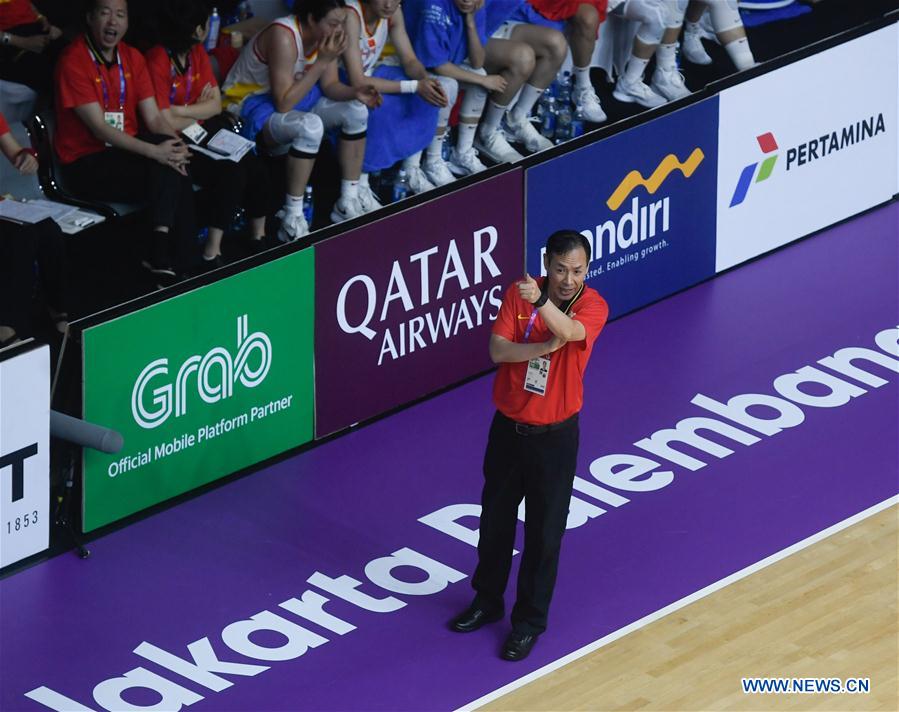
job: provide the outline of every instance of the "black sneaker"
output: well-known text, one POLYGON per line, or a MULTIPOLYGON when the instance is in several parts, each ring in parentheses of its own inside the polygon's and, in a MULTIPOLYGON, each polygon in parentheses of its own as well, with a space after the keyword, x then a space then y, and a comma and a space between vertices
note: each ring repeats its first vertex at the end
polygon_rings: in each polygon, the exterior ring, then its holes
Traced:
POLYGON ((176 273, 170 265, 163 263, 156 263, 149 260, 142 261, 142 266, 155 276, 176 278, 176 273))
POLYGON ((206 273, 221 268, 227 264, 222 255, 220 254, 210 259, 201 256, 198 272, 202 273, 206 273))
POLYGON ((181 280, 173 268, 167 265, 161 264, 154 264, 148 260, 143 260, 142 265, 148 272, 151 280, 157 291, 173 285, 181 280))

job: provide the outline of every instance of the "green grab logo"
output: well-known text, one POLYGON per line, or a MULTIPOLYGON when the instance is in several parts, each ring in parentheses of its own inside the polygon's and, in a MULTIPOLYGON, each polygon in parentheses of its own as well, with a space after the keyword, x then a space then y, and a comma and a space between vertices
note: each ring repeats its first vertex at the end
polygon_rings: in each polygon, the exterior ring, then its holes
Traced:
POLYGON ((152 404, 156 410, 149 410, 145 401, 145 392, 150 382, 158 376, 167 376, 169 372, 169 358, 162 358, 152 361, 141 371, 132 390, 131 407, 135 422, 143 428, 150 429, 160 426, 173 414, 178 417, 186 414, 190 378, 194 373, 196 389, 203 401, 210 404, 231 397, 234 383, 239 380, 242 385, 248 388, 254 388, 263 382, 270 369, 272 354, 271 341, 265 333, 257 332, 247 336, 247 314, 237 320, 237 356, 233 360, 230 353, 222 347, 215 347, 203 356, 194 355, 185 360, 178 370, 173 389, 172 382, 152 389, 152 404), (255 351, 260 352, 260 365, 254 370, 249 363, 249 356, 255 351), (214 376, 218 370, 218 380, 213 384, 209 379, 214 376))
POLYGON ((83 341, 84 418, 122 432, 126 444, 121 452, 113 455, 88 450, 84 453, 83 530, 90 531, 306 443, 313 438, 314 388, 313 347, 314 251, 309 248, 85 330, 83 341))

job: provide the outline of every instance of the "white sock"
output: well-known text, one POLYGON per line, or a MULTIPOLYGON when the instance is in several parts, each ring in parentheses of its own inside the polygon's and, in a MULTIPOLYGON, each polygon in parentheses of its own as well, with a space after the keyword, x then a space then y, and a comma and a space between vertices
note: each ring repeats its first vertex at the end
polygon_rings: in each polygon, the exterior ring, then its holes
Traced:
POLYGON ((676 69, 676 43, 670 44, 660 44, 656 51, 656 63, 657 69, 668 71, 676 69))
POLYGON ((297 196, 286 194, 286 201, 284 205, 284 209, 287 215, 298 215, 303 213, 303 195, 297 196))
POLYGON ((512 121, 516 124, 520 124, 528 119, 532 110, 538 99, 542 96, 543 90, 530 84, 525 84, 520 93, 519 98, 511 114, 512 121))
POLYGON ((435 135, 432 141, 427 148, 427 160, 440 158, 442 156, 443 142, 446 136, 445 130, 444 133, 439 135, 435 135))
POLYGON ((648 65, 649 59, 641 59, 632 54, 627 63, 624 72, 624 78, 629 83, 641 82, 647 65, 648 65))
POLYGON ((457 137, 456 148, 459 153, 463 153, 472 148, 474 139, 477 129, 477 124, 460 121, 457 127, 457 137))
POLYGON ((744 37, 725 45, 725 49, 739 72, 740 71, 753 67, 756 63, 748 42, 748 39, 744 37))
POLYGON ((341 180, 341 186, 340 193, 342 198, 349 200, 354 199, 358 197, 358 192, 359 180, 341 180))
POLYGON ((494 101, 490 100, 483 115, 481 123, 481 128, 485 135, 496 130, 499 126, 500 122, 508 107, 507 105, 503 106, 496 104, 494 101))
POLYGON ((592 89, 592 83, 590 77, 590 66, 585 67, 574 67, 575 87, 580 90, 587 89, 592 89))
POLYGON ((360 174, 359 183, 360 187, 369 187, 369 174, 364 172, 360 174))
POLYGON ((700 22, 694 22, 686 21, 684 25, 685 33, 701 35, 701 26, 700 22))
POLYGON ((403 166, 406 170, 408 174, 408 172, 414 169, 419 168, 422 153, 423 152, 419 151, 414 154, 406 158, 403 162, 403 166))

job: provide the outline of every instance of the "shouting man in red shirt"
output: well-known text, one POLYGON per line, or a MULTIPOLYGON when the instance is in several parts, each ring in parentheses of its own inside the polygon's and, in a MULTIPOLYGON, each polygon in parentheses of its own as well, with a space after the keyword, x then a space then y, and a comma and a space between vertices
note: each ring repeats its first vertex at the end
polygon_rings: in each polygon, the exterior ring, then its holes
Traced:
POLYGON ((472 581, 476 594, 471 606, 449 624, 456 632, 471 632, 503 617, 503 596, 511 566, 518 507, 523 498, 526 504, 525 545, 518 578, 516 602, 511 615, 512 629, 500 656, 513 661, 526 658, 546 624, 574 480, 579 438, 578 416, 583 400, 583 375, 595 341, 608 317, 608 305, 596 291, 584 284, 590 259, 590 244, 584 236, 572 230, 561 230, 548 237, 544 259, 547 276, 538 281, 529 276, 508 288, 490 337, 490 356, 499 366, 492 393, 497 410, 491 426, 484 463, 484 483, 478 550, 479 562, 472 581))

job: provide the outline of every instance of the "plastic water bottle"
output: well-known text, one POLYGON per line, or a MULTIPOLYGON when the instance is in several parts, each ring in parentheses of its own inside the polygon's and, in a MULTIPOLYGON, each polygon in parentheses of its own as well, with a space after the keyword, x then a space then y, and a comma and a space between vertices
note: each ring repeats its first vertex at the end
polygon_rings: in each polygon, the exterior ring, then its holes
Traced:
POLYGON ((584 134, 585 127, 585 120, 582 108, 580 107, 576 107, 571 123, 571 138, 576 138, 584 134))
POLYGON ((254 17, 254 12, 253 12, 251 3, 247 0, 238 3, 237 12, 240 22, 254 17))
POLYGON ((559 144, 568 140, 572 137, 572 112, 568 105, 562 105, 558 112, 555 130, 555 143, 559 144))
POLYGON ((556 130, 556 123, 557 115, 556 102, 554 97, 550 96, 546 102, 545 111, 541 127, 541 133, 546 137, 550 139, 554 137, 556 130))
POLYGON ((305 189, 303 204, 303 214, 308 226, 312 225, 314 209, 313 202, 313 191, 312 186, 307 185, 305 189))
POLYGON ((404 168, 400 168, 397 173, 393 186, 392 202, 396 202, 408 197, 410 191, 407 174, 404 168))
POLYGON ((219 14, 217 8, 213 8, 212 13, 209 19, 209 31, 204 45, 208 53, 216 48, 218 41, 221 24, 221 19, 219 14))
POLYGON ((567 71, 562 74, 557 95, 557 100, 560 110, 562 107, 566 107, 571 104, 572 94, 571 73, 567 71))
POLYGON ((236 234, 240 234, 246 229, 247 223, 247 214, 244 208, 241 207, 236 210, 232 219, 229 231, 236 234))
POLYGON ((441 153, 442 159, 446 162, 450 161, 451 147, 449 137, 449 128, 447 128, 443 136, 442 141, 441 153))

